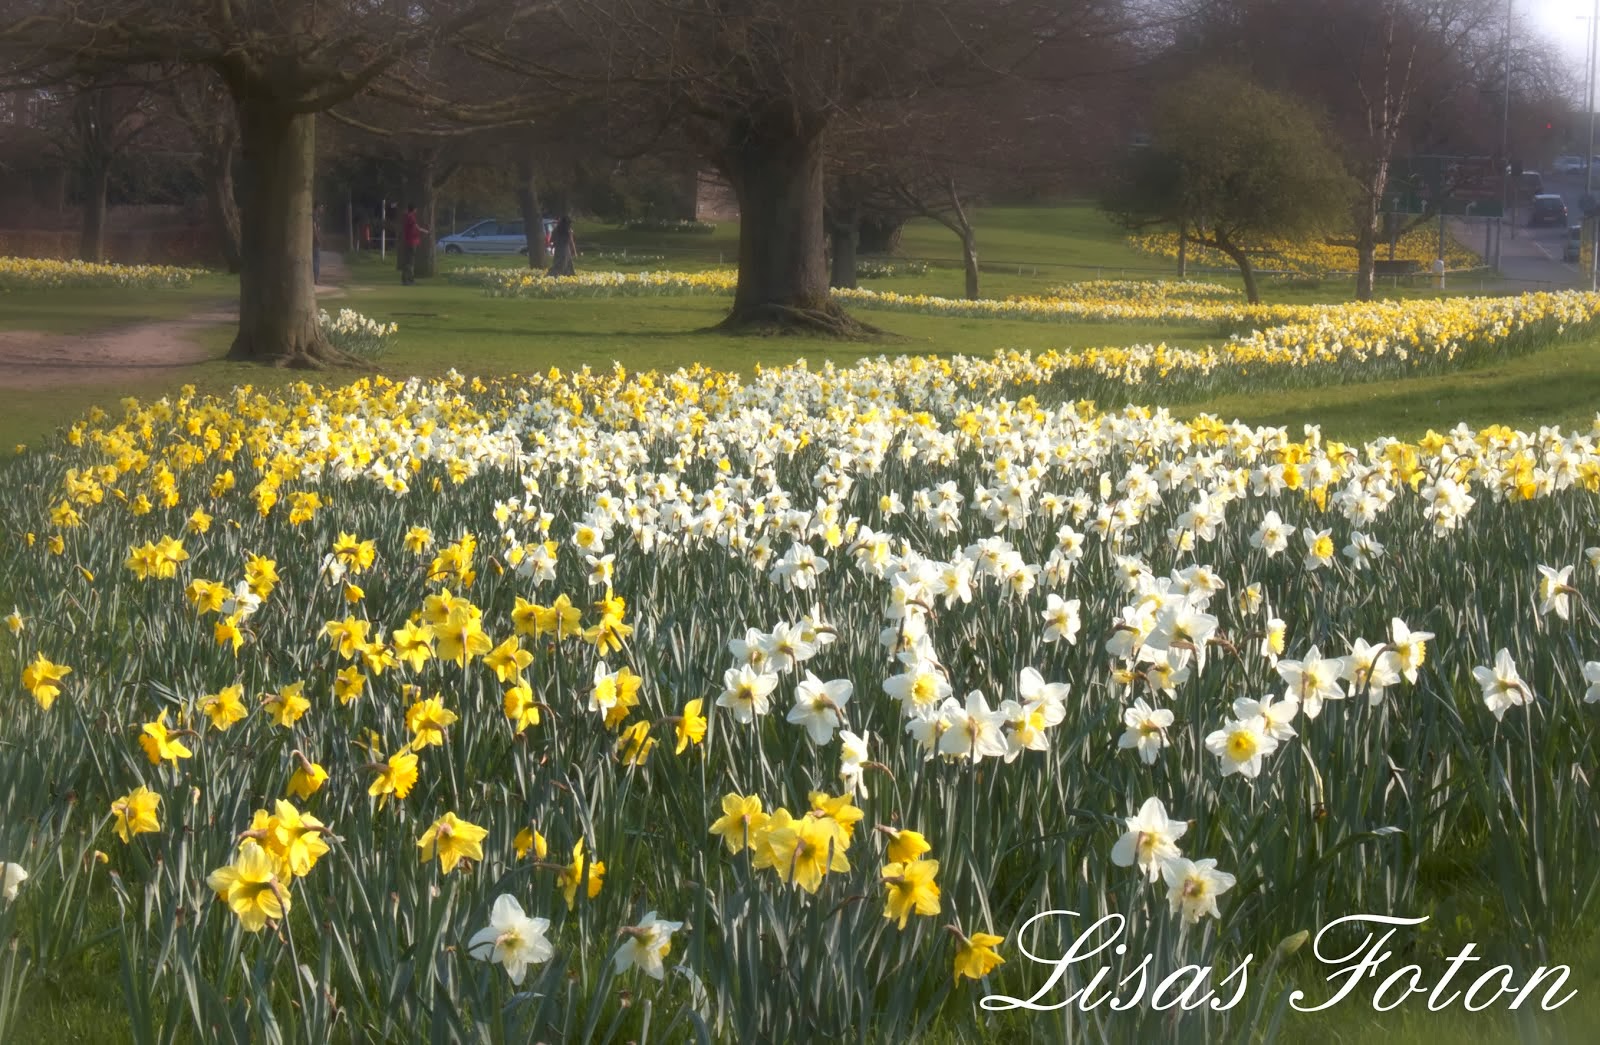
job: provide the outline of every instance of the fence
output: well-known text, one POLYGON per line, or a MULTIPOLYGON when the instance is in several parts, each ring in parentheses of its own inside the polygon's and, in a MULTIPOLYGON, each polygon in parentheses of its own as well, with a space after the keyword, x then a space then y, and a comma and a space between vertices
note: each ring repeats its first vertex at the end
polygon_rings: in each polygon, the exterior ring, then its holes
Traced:
MULTIPOLYGON (((212 234, 202 225, 107 232, 105 237, 106 261, 128 264, 216 265, 221 255, 212 234)), ((67 260, 76 257, 80 240, 76 230, 54 230, 0 229, 0 256, 67 260)))

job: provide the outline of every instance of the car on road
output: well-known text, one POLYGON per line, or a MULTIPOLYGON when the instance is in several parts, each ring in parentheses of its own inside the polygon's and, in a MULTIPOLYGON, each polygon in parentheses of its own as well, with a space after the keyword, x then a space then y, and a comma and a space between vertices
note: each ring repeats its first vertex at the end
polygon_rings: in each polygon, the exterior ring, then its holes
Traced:
MULTIPOLYGON (((439 239, 438 246, 444 253, 452 255, 473 254, 525 254, 529 251, 524 221, 503 221, 489 219, 478 222, 459 232, 439 239)), ((552 219, 543 219, 544 246, 548 249, 556 222, 552 219)))
POLYGON ((1581 156, 1561 156, 1555 160, 1553 168, 1556 173, 1567 174, 1582 174, 1586 169, 1586 162, 1581 156))
POLYGON ((1532 198, 1528 223, 1530 227, 1548 224, 1567 226, 1567 212, 1565 204, 1561 196, 1552 194, 1540 194, 1532 198))
POLYGON ((1577 262, 1581 260, 1582 242, 1582 225, 1570 225, 1567 229, 1563 252, 1563 261, 1568 262, 1577 262))

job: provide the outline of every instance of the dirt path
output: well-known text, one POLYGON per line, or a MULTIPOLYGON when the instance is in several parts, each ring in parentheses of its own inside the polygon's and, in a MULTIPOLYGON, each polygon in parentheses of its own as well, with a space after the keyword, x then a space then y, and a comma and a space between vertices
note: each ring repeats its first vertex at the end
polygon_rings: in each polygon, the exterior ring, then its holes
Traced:
MULTIPOLYGON (((198 335, 208 328, 236 323, 237 304, 221 301, 184 318, 117 327, 86 334, 66 334, 0 330, 0 391, 21 391, 178 378, 183 369, 208 360, 210 353, 199 344, 198 335)), ((340 255, 325 251, 322 260, 322 284, 317 287, 318 299, 340 297, 349 273, 340 255)))
POLYGON ((28 331, 0 331, 0 390, 15 391, 90 384, 156 380, 209 358, 209 352, 198 344, 195 335, 205 328, 232 322, 238 314, 229 307, 217 306, 185 318, 120 327, 88 334, 57 334, 28 331))

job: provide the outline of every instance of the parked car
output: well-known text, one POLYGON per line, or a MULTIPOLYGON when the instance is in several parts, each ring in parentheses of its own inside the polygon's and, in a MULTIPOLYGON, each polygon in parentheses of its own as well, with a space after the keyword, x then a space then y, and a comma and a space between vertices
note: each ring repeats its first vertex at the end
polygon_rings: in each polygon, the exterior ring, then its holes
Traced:
POLYGON ((1517 179, 1515 187, 1520 201, 1528 201, 1545 192, 1541 174, 1536 171, 1526 171, 1517 179))
MULTIPOLYGON (((457 233, 439 239, 438 246, 447 254, 527 254, 528 246, 524 221, 482 220, 457 233)), ((556 222, 552 219, 543 219, 543 233, 546 250, 551 246, 551 238, 556 222)))
POLYGON ((1528 223, 1530 227, 1547 224, 1566 226, 1568 215, 1562 196, 1550 194, 1541 194, 1533 197, 1530 209, 1530 214, 1528 223))
POLYGON ((1577 262, 1581 260, 1582 242, 1582 225, 1570 225, 1567 229, 1563 253, 1563 260, 1567 262, 1577 262))

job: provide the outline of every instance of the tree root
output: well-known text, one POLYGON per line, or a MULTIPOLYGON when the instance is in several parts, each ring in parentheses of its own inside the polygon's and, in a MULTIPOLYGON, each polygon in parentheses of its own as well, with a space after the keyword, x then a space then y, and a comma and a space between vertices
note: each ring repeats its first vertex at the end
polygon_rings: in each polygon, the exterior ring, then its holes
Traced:
POLYGON ((887 332, 856 319, 832 303, 819 308, 810 308, 769 304, 760 304, 735 311, 711 330, 725 334, 779 336, 807 335, 854 341, 877 340, 893 337, 887 332))
POLYGON ((277 368, 312 370, 339 369, 371 369, 371 363, 336 348, 323 338, 284 346, 263 346, 254 339, 246 337, 241 333, 232 344, 226 358, 233 361, 249 362, 277 368))

